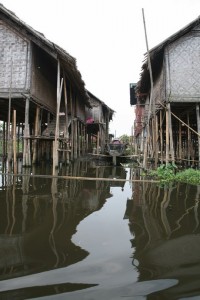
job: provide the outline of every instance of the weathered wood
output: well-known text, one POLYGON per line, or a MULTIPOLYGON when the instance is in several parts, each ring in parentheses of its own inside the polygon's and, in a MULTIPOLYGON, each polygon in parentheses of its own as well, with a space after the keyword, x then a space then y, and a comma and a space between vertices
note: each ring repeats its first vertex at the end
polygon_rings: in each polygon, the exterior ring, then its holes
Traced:
POLYGON ((171 111, 171 107, 169 102, 167 105, 168 113, 169 123, 168 121, 169 126, 169 130, 170 146, 170 152, 172 161, 174 164, 174 146, 173 139, 172 126, 171 111))
POLYGON ((68 150, 66 155, 65 158, 68 165, 69 161, 69 151, 68 146, 69 148, 69 141, 68 143, 69 137, 69 133, 68 129, 69 125, 68 110, 68 105, 67 90, 66 77, 64 73, 64 94, 65 110, 65 123, 64 132, 64 136, 66 139, 66 150, 68 150))
MULTIPOLYGON (((191 156, 191 137, 189 128, 190 126, 190 122, 189 113, 187 113, 187 125, 188 123, 187 132, 187 159, 190 160, 191 156)), ((189 163, 188 164, 189 166, 189 163)))
POLYGON ((179 121, 179 127, 178 142, 178 154, 180 161, 182 158, 182 125, 179 121))
POLYGON ((71 157, 70 157, 72 161, 74 158, 74 117, 73 106, 72 91, 72 87, 70 84, 70 103, 71 119, 71 157))
POLYGON ((160 152, 161 156, 160 157, 161 163, 163 163, 163 124, 162 126, 163 122, 163 119, 162 114, 163 114, 161 110, 160 111, 159 125, 160 127, 159 126, 160 134, 160 152))
POLYGON ((83 177, 75 176, 56 175, 35 175, 33 174, 29 175, 24 173, 22 174, 3 173, 1 174, 10 177, 14 176, 13 177, 17 176, 26 177, 28 176, 30 180, 30 178, 54 178, 71 180, 75 180, 94 181, 104 181, 127 182, 137 182, 146 183, 150 182, 152 183, 154 182, 157 183, 161 181, 157 180, 146 180, 128 179, 110 178, 101 178, 91 177, 87 177, 81 176, 83 177))
POLYGON ((17 146, 16 143, 16 110, 14 110, 13 113, 13 123, 12 121, 13 125, 13 171, 15 175, 17 172, 17 161, 16 146, 17 146))
POLYGON ((76 117, 74 120, 74 159, 77 159, 77 151, 78 143, 77 139, 78 139, 77 133, 78 129, 77 126, 78 128, 77 124, 78 122, 76 117))
POLYGON ((166 164, 168 164, 169 160, 169 112, 167 108, 166 113, 166 164))
POLYGON ((13 62, 11 58, 11 65, 10 78, 9 95, 8 110, 8 114, 7 131, 7 166, 9 170, 10 171, 11 171, 12 155, 12 149, 11 132, 11 111, 12 93, 12 84, 13 66, 13 62))
POLYGON ((55 139, 53 145, 53 174, 55 174, 56 170, 58 167, 58 162, 59 164, 58 157, 58 148, 59 142, 58 137, 59 139, 59 127, 60 121, 59 123, 60 111, 60 106, 62 93, 63 81, 63 77, 60 82, 60 62, 58 59, 57 74, 57 101, 56 118, 56 122, 55 135, 55 139))
MULTIPOLYGON (((200 105, 198 104, 196 104, 196 110, 197 124, 197 128, 199 135, 200 133, 200 105)), ((198 155, 199 163, 198 165, 200 169, 200 136, 198 136, 198 155)))
MULTIPOLYGON (((39 134, 39 121, 40 109, 37 105, 36 109, 35 124, 34 135, 37 137, 39 134)), ((34 139, 33 144, 33 156, 32 163, 34 164, 38 162, 37 151, 38 143, 37 139, 34 139)))
MULTIPOLYGON (((31 161, 30 146, 30 140, 28 139, 24 139, 23 146, 23 166, 28 167, 32 166, 31 165, 31 161)), ((29 98, 26 98, 25 109, 25 119, 24 134, 25 136, 29 136, 30 135, 29 120, 29 108, 30 102, 29 98)))

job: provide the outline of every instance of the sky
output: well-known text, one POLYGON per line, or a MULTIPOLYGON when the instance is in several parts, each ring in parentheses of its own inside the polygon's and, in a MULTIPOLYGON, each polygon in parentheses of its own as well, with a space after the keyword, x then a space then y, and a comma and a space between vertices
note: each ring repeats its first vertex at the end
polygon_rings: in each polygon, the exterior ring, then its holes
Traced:
POLYGON ((130 97, 129 84, 138 82, 140 78, 141 69, 144 59, 144 55, 147 49, 145 39, 144 27, 142 13, 142 7, 144 11, 149 50, 200 16, 200 0, 82 0, 0 0, 4 6, 12 11, 21 19, 26 23, 45 35, 46 38, 57 44, 64 49, 77 60, 77 67, 81 74, 87 90, 88 90, 108 106, 115 111, 113 119, 110 123, 110 131, 115 137, 119 137, 125 134, 131 135, 134 121, 134 106, 130 106, 130 97))

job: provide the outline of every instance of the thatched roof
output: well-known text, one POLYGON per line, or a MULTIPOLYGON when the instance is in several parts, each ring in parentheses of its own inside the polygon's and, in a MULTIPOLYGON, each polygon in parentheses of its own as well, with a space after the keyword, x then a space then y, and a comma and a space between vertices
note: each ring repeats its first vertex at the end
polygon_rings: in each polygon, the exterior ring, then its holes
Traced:
POLYGON ((113 115, 115 112, 114 110, 109 107, 101 100, 94 95, 90 92, 87 89, 87 93, 89 97, 89 100, 91 107, 94 107, 98 105, 95 103, 98 103, 102 105, 103 109, 109 113, 109 119, 112 120, 113 115))
POLYGON ((55 60, 60 59, 63 66, 68 78, 72 83, 78 90, 80 94, 83 98, 86 103, 88 103, 88 97, 87 93, 85 89, 85 84, 83 80, 80 72, 78 71, 76 63, 76 59, 73 57, 63 49, 54 43, 49 40, 41 33, 37 31, 17 17, 13 12, 7 9, 0 3, 0 19, 5 20, 5 22, 11 25, 12 27, 17 28, 30 40, 52 56, 55 60))
MULTIPOLYGON (((192 29, 200 24, 200 17, 199 17, 180 30, 166 39, 162 42, 153 48, 149 51, 152 69, 153 76, 154 80, 155 80, 162 68, 163 60, 164 50, 166 46, 172 43, 192 30, 192 29)), ((148 65, 147 56, 147 52, 145 55, 145 60, 143 65, 142 66, 141 76, 140 80, 137 85, 137 91, 140 93, 145 93, 149 92, 150 88, 150 78, 148 65)))

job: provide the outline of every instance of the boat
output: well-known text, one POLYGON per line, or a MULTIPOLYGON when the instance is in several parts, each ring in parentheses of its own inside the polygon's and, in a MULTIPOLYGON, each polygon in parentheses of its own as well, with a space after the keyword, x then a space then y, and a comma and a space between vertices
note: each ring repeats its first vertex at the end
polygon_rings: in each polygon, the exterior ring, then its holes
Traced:
POLYGON ((113 164, 116 165, 117 161, 117 157, 118 157, 122 156, 125 152, 125 151, 127 144, 125 144, 118 139, 116 138, 112 140, 111 143, 109 143, 107 147, 108 147, 108 153, 111 157, 112 155, 113 160, 113 164))

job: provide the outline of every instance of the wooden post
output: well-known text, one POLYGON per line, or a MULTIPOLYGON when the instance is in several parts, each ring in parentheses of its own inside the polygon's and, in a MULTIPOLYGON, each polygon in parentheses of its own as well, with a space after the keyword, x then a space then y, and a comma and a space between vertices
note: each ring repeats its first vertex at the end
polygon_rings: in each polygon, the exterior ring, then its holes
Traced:
POLYGON ((16 147, 16 110, 14 110, 13 113, 13 123, 12 121, 13 125, 13 168, 14 174, 17 174, 17 162, 16 147))
POLYGON ((78 121, 77 127, 77 131, 78 145, 78 157, 80 157, 80 148, 81 142, 80 137, 81 139, 80 132, 80 126, 81 124, 78 119, 77 123, 78 121))
POLYGON ((182 125, 179 121, 179 127, 178 142, 178 156, 181 161, 182 159, 182 125))
POLYGON ((68 165, 69 162, 69 133, 68 129, 69 125, 68 110, 68 103, 67 92, 66 77, 64 73, 64 93, 65 109, 65 122, 64 133, 66 149, 66 151, 67 149, 65 158, 68 165))
POLYGON ((169 128, 170 144, 170 152, 172 160, 173 164, 175 159, 174 156, 174 148, 172 128, 172 124, 171 113, 171 107, 169 102, 167 105, 168 110, 169 124, 169 128))
MULTIPOLYGON (((198 104, 196 104, 196 109, 197 125, 197 129, 199 135, 200 133, 200 105, 198 104)), ((200 136, 196 137, 198 138, 198 161, 199 159, 198 165, 200 169, 200 136)))
MULTIPOLYGON (((3 144, 2 148, 3 146, 2 152, 3 150, 2 155, 3 155, 2 158, 2 172, 3 174, 6 170, 5 171, 6 167, 6 151, 7 147, 6 142, 7 141, 6 134, 6 123, 7 122, 3 121, 3 144)), ((2 183, 4 186, 4 176, 2 176, 2 183)))
POLYGON ((31 161, 30 146, 30 136, 29 119, 29 108, 30 102, 29 98, 26 98, 25 109, 25 122, 24 135, 24 139, 23 156, 23 166, 28 167, 32 166, 31 165, 31 161))
POLYGON ((63 79, 60 82, 60 62, 58 59, 57 82, 57 101, 56 118, 56 123, 55 134, 55 138, 53 146, 53 175, 56 175, 56 170, 58 167, 58 156, 59 134, 59 123, 60 105, 62 93, 63 79))
POLYGON ((168 164, 169 160, 169 116, 168 107, 166 110, 166 164, 168 164))
POLYGON ((161 158, 161 162, 163 165, 163 125, 162 127, 163 121, 162 110, 160 110, 160 123, 159 121, 160 127, 160 146, 161 158))
POLYGON ((96 153, 99 154, 100 140, 100 124, 98 124, 99 129, 97 135, 97 147, 96 145, 97 149, 96 153))
POLYGON ((190 161, 189 161, 191 157, 191 135, 189 127, 190 126, 190 122, 189 113, 187 113, 187 126, 188 124, 187 131, 187 152, 188 166, 190 165, 190 161))
POLYGON ((77 135, 77 129, 78 131, 77 126, 77 121, 78 123, 77 118, 75 118, 74 121, 74 159, 77 159, 77 145, 78 147, 77 138, 78 138, 77 135))
POLYGON ((155 168, 157 168, 158 162, 158 153, 159 149, 158 144, 158 131, 159 133, 158 124, 158 117, 159 116, 155 115, 155 124, 156 122, 155 127, 156 128, 155 135, 155 141, 156 147, 155 151, 156 149, 155 158, 155 168))
MULTIPOLYGON (((146 168, 147 168, 147 162, 148 148, 149 134, 149 124, 151 113, 152 112, 153 117, 155 120, 155 104, 153 101, 153 79, 151 63, 150 55, 149 51, 147 35, 145 18, 144 13, 144 9, 142 8, 143 21, 145 34, 145 38, 147 51, 147 58, 149 71, 151 88, 150 91, 149 107, 148 114, 148 118, 146 128, 146 140, 144 152, 143 167, 146 168)), ((154 137, 153 150, 155 154, 157 152, 157 148, 155 143, 155 139, 154 137)), ((155 126, 153 129, 153 133, 155 130, 155 126)), ((154 123, 155 125, 155 122, 154 123)))
MULTIPOLYGON (((37 105, 36 110, 35 122, 35 126, 34 133, 35 137, 38 137, 39 123, 40 108, 37 105)), ((37 154, 37 149, 38 143, 37 139, 34 139, 33 144, 33 164, 37 163, 38 159, 37 154)))
POLYGON ((72 92, 72 88, 70 85, 70 102, 71 118, 71 160, 75 159, 74 158, 74 118, 73 107, 72 92))

